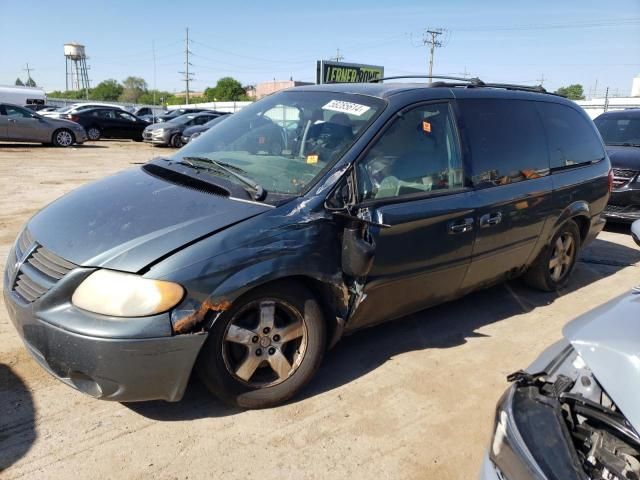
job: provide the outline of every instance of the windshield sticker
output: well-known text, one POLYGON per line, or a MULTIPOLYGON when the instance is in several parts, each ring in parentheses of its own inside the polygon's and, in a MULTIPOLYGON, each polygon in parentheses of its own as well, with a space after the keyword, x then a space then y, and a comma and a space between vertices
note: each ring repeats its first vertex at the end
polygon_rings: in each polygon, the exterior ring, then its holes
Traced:
POLYGON ((427 121, 423 121, 422 123, 422 127, 423 131, 427 133, 431 133, 431 123, 427 121))
POLYGON ((371 108, 368 106, 355 103, 338 100, 332 100, 321 108, 321 109, 344 113, 353 115, 360 116, 367 112, 371 108))
POLYGON ((317 164, 319 159, 319 156, 316 154, 312 154, 307 156, 306 161, 307 164, 317 164))

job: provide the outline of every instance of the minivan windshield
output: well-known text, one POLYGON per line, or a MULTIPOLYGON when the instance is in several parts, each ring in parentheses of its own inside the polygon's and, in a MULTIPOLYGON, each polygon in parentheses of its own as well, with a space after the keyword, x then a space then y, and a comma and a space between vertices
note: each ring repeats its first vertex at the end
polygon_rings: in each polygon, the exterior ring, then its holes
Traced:
POLYGON ((594 121, 606 145, 640 146, 640 115, 617 115, 603 115, 595 119, 594 121))
POLYGON ((295 195, 301 193, 347 151, 354 141, 372 122, 382 110, 384 102, 380 99, 367 96, 331 92, 290 90, 274 94, 244 108, 201 135, 197 142, 189 143, 170 158, 176 161, 194 163, 216 175, 219 169, 212 166, 211 161, 224 165, 264 188, 267 193, 290 194, 295 195))

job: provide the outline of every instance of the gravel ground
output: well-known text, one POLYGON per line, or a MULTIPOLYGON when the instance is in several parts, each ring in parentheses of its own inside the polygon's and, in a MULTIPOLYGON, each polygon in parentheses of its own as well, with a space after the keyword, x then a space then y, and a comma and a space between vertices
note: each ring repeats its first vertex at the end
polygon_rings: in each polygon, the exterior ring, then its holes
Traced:
MULTIPOLYGON (((95 400, 69 388, 48 375, 30 358, 10 323, 4 305, 0 306, 0 478, 7 479, 132 478, 192 479, 203 478, 247 479, 318 478, 384 479, 417 478, 459 479, 476 478, 491 433, 495 404, 506 386, 505 375, 529 364, 546 346, 560 338, 562 327, 574 317, 638 285, 639 252, 624 227, 609 227, 583 254, 568 290, 559 295, 534 292, 516 281, 476 293, 459 300, 347 337, 327 355, 324 365, 302 395, 283 407, 259 411, 236 411, 211 398, 200 383, 193 378, 182 403, 148 402, 128 405, 95 400)), ((82 184, 145 161, 168 150, 130 142, 102 141, 68 149, 0 143, 0 261, 2 268, 12 241, 30 216, 51 201, 82 184)))

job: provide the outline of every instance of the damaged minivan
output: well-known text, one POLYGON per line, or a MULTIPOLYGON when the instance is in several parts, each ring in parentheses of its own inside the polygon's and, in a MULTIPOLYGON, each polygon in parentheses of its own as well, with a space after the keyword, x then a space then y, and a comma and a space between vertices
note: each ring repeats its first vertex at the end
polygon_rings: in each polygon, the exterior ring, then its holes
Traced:
POLYGON ((122 401, 180 400, 194 366, 208 388, 226 402, 246 408, 268 407, 288 400, 308 382, 321 363, 325 351, 347 333, 412 313, 518 275, 544 291, 566 286, 581 247, 596 237, 605 224, 601 216, 611 189, 610 164, 595 126, 577 105, 540 89, 453 79, 428 83, 335 84, 300 87, 273 94, 239 111, 175 153, 77 189, 44 208, 29 221, 11 249, 4 279, 4 294, 11 319, 31 354, 47 371, 74 388, 97 398, 122 401))

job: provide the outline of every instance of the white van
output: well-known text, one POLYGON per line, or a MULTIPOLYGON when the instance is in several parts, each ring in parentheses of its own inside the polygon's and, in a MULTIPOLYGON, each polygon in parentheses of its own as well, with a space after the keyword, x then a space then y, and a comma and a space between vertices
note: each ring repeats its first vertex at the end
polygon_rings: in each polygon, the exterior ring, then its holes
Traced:
POLYGON ((43 89, 38 87, 14 86, 0 86, 0 102, 8 103, 21 106, 35 104, 45 104, 46 99, 46 95, 43 89))

